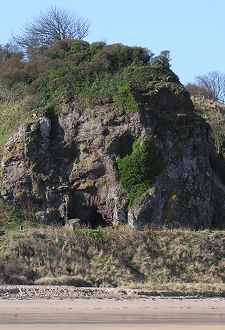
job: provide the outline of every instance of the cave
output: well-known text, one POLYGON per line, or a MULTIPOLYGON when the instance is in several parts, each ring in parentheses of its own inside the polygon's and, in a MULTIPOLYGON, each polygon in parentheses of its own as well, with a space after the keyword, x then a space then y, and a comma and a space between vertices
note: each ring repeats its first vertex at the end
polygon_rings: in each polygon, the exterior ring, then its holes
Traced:
POLYGON ((81 225, 85 225, 91 227, 89 228, 95 229, 99 227, 105 227, 110 225, 110 216, 108 216, 106 210, 107 208, 104 202, 96 195, 81 191, 77 191, 73 193, 70 203, 68 213, 68 220, 73 219, 79 219, 81 225))

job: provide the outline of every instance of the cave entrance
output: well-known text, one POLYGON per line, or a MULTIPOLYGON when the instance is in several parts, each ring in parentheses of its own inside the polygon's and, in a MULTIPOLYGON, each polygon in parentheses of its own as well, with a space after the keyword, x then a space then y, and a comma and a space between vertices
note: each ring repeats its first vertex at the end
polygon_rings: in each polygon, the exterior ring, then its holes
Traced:
POLYGON ((91 195, 90 193, 86 193, 79 191, 73 193, 70 204, 68 215, 68 219, 79 219, 82 226, 83 225, 90 226, 93 230, 99 227, 105 227, 110 225, 110 222, 106 214, 106 207, 104 202, 102 202, 100 198, 96 195, 91 195))

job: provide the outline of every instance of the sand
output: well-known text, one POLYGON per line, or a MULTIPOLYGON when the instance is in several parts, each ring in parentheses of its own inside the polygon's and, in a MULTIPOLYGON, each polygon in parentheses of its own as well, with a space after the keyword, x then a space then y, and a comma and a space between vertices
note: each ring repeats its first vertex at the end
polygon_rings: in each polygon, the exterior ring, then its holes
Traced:
POLYGON ((104 329, 119 329, 123 330, 128 329, 180 329, 184 330, 195 329, 225 329, 225 298, 205 298, 205 299, 194 297, 157 297, 140 294, 124 289, 106 289, 84 288, 80 289, 72 287, 52 287, 0 286, 0 330, 45 329, 64 329, 68 330, 73 329, 87 330, 104 329))

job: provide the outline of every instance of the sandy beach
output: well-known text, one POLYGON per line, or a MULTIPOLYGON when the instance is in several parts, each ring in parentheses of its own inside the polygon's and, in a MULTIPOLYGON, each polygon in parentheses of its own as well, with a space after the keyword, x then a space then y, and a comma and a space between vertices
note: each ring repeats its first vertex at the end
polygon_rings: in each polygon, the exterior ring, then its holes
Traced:
POLYGON ((225 329, 225 298, 209 298, 185 297, 166 297, 138 295, 136 290, 129 291, 129 295, 123 293, 125 289, 76 288, 70 287, 0 286, 0 330, 16 329, 20 330, 25 329, 109 329, 134 329, 139 330, 148 328, 153 329, 225 329), (58 290, 58 297, 55 296, 58 290), (53 294, 51 298, 51 289, 53 294))

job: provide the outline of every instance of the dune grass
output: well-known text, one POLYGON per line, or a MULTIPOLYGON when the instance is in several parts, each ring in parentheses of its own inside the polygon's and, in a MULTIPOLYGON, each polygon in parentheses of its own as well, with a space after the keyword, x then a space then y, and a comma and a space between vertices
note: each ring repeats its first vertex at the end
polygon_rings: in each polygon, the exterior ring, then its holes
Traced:
POLYGON ((28 215, 7 204, 0 198, 0 233, 4 230, 5 234, 0 236, 0 283, 19 284, 66 285, 80 286, 123 287, 136 288, 146 290, 150 290, 152 295, 180 295, 225 296, 225 230, 211 230, 199 231, 183 230, 173 230, 165 228, 158 230, 151 230, 147 229, 140 231, 133 229, 127 225, 95 229, 81 228, 74 230, 62 227, 43 226, 28 215))
POLYGON ((73 231, 67 228, 49 228, 29 229, 12 234, 5 234, 0 249, 0 279, 2 283, 23 284, 60 284, 80 286, 79 283, 86 283, 90 286, 103 286, 116 287, 121 286, 162 290, 184 291, 189 294, 205 292, 218 294, 225 291, 225 235, 225 231, 208 231, 170 230, 166 229, 138 231, 127 226, 100 228, 96 231, 86 228, 73 231))

